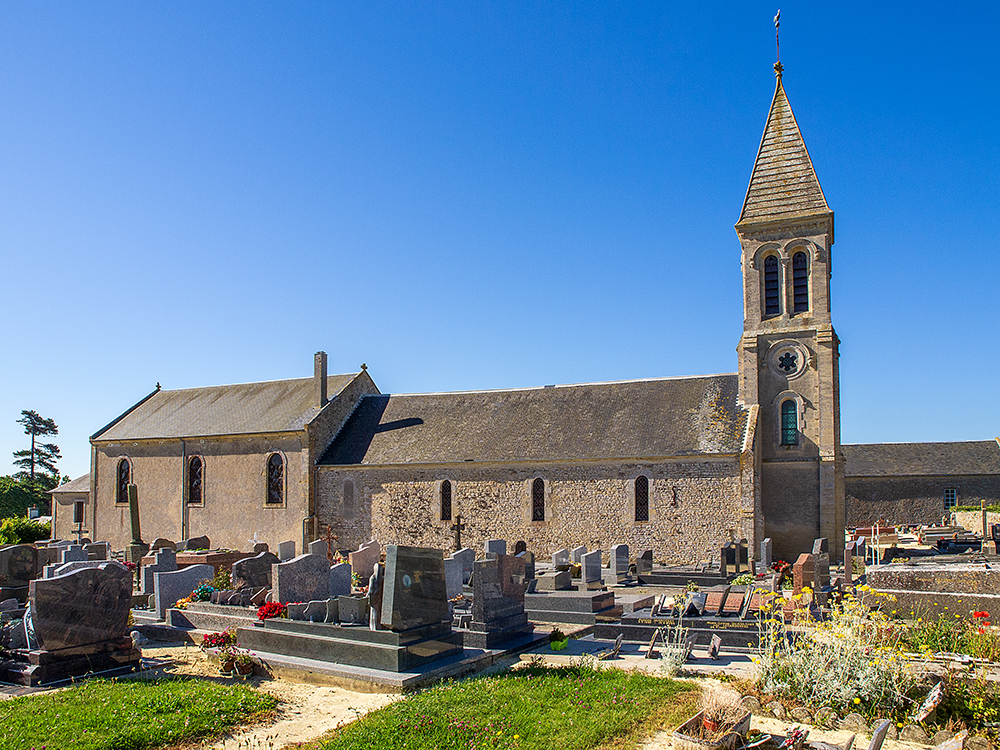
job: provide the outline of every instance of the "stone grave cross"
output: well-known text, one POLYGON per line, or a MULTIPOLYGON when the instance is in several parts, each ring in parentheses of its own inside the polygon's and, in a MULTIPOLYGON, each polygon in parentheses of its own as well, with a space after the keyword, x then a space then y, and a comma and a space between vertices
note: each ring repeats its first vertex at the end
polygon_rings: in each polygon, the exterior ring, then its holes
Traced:
POLYGON ((327 557, 329 561, 333 562, 333 542, 340 540, 337 536, 333 534, 331 525, 327 524, 325 533, 322 539, 327 542, 327 557))
POLYGON ((456 552, 462 549, 461 536, 461 532, 466 529, 466 524, 462 522, 462 515, 456 515, 454 524, 450 527, 454 534, 454 547, 456 552))

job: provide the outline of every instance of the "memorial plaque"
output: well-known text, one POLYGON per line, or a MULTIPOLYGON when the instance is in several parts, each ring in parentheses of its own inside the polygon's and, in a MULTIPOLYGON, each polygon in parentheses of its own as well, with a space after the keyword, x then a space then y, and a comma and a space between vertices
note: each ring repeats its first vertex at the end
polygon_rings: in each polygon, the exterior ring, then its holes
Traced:
POLYGON ((396 632, 450 620, 444 565, 444 558, 441 550, 436 549, 389 545, 386 550, 386 571, 380 624, 396 632))

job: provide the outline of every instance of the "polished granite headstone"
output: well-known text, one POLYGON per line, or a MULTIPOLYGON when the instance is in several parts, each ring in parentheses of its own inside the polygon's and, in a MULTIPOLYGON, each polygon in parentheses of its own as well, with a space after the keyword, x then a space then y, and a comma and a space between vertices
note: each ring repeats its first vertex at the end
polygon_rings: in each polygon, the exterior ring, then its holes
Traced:
POLYGON ((278 548, 278 556, 281 562, 285 562, 293 559, 296 555, 296 545, 294 541, 284 541, 279 543, 278 548))
POLYGON ((141 569, 142 583, 142 593, 149 595, 153 594, 155 579, 155 574, 159 572, 172 572, 178 570, 178 565, 176 559, 176 553, 171 547, 161 547, 155 552, 153 564, 143 565, 141 569))
POLYGON ((178 550, 175 542, 166 538, 158 537, 150 545, 150 551, 156 551, 162 549, 168 549, 174 551, 178 550))
POLYGON ((653 550, 645 550, 637 559, 637 574, 651 574, 653 570, 653 550))
POLYGON ((763 571, 765 574, 771 572, 772 560, 772 540, 769 536, 761 542, 761 564, 764 570, 763 571))
POLYGON ((463 590, 463 568, 462 561, 451 556, 444 560, 447 595, 449 600, 461 594, 463 590))
POLYGON ((526 550, 514 555, 523 560, 525 564, 525 571, 524 576, 527 581, 535 578, 535 560, 534 553, 526 550))
POLYGON ((281 603, 304 602, 328 597, 330 585, 330 567, 328 559, 324 556, 309 554, 302 554, 286 562, 275 563, 272 567, 272 584, 273 600, 281 603))
POLYGON ((33 545, 13 545, 0 548, 0 586, 7 587, 15 587, 26 586, 37 574, 38 551, 33 545))
POLYGON ((203 581, 212 579, 216 573, 213 566, 206 564, 199 564, 190 566, 171 572, 158 572, 154 574, 154 597, 156 614, 158 619, 164 619, 166 615, 166 610, 172 607, 178 600, 187 596, 203 581))
POLYGON ((476 562, 473 578, 473 596, 472 619, 468 631, 463 634, 465 647, 489 649, 501 643, 530 634, 532 629, 524 610, 525 584, 523 559, 514 556, 498 555, 493 558, 476 562))
POLYGON ((82 545, 71 545, 62 549, 61 554, 60 563, 64 564, 66 563, 80 561, 86 561, 88 558, 87 552, 82 545))
POLYGON ((209 537, 205 536, 199 536, 184 540, 177 545, 177 551, 183 551, 208 550, 212 549, 209 537))
POLYGON ((500 539, 490 539, 485 541, 484 550, 486 555, 497 555, 506 554, 506 540, 500 539))
POLYGON ((573 588, 571 571, 549 571, 544 573, 536 579, 536 591, 540 592, 549 591, 561 591, 570 590, 573 588))
POLYGON ((386 571, 380 624, 389 629, 398 632, 451 620, 445 576, 443 551, 437 549, 390 545, 386 548, 386 571))
POLYGON ((281 562, 278 556, 272 553, 265 551, 252 557, 243 559, 232 564, 232 581, 241 580, 247 587, 271 587, 272 579, 272 566, 281 562))
POLYGON ((343 624, 356 625, 368 624, 370 605, 368 597, 341 596, 337 598, 338 606, 338 621, 343 624))
POLYGON ((588 551, 586 546, 579 546, 572 549, 570 554, 570 558, 573 564, 582 564, 582 558, 588 551))
POLYGON ((600 549, 586 553, 581 556, 581 578, 582 582, 586 587, 591 589, 603 586, 603 580, 601 576, 601 563, 602 553, 600 549))
POLYGON ((96 560, 90 560, 86 561, 78 561, 67 563, 57 566, 51 566, 54 568, 51 573, 44 576, 47 579, 67 574, 82 569, 100 567, 106 565, 115 565, 127 570, 119 561, 96 560))
POLYGON ((612 546, 610 553, 609 565, 611 577, 617 582, 622 582, 628 577, 629 571, 629 548, 627 544, 618 544, 612 546))
POLYGON ((516 556, 523 552, 527 551, 527 543, 523 540, 519 540, 515 543, 514 554, 516 556))
POLYGON ((88 556, 88 560, 92 561, 109 559, 110 545, 106 542, 93 542, 84 545, 84 549, 88 556))
POLYGON ((269 551, 269 545, 265 542, 254 542, 252 549, 252 554, 257 555, 261 553, 269 551))
POLYGON ((561 566, 569 565, 570 561, 570 550, 563 548, 554 552, 552 556, 552 566, 557 568, 561 566))
POLYGON ((363 580, 367 580, 371 575, 374 569, 374 565, 380 561, 381 555, 381 546, 376 540, 371 540, 360 547, 359 549, 348 554, 348 561, 351 566, 353 571, 359 575, 363 580))
POLYGON ((338 563, 331 566, 329 570, 329 591, 328 596, 333 598, 350 595, 351 591, 352 579, 353 572, 349 563, 338 563))
POLYGON ((328 542, 324 539, 319 539, 313 541, 308 544, 308 554, 310 554, 327 557, 328 549, 328 542))
POLYGON ((451 557, 461 561, 462 565, 462 583, 467 584, 471 579, 476 555, 473 549, 465 547, 452 554, 451 557))

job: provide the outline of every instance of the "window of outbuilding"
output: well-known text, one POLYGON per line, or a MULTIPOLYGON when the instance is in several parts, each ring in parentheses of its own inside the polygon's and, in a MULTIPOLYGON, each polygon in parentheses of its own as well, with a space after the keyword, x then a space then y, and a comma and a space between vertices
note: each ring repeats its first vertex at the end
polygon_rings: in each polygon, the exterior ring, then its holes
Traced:
POLYGON ((130 461, 126 458, 122 458, 118 463, 117 468, 116 494, 115 499, 117 504, 128 504, 128 486, 131 482, 132 473, 130 461))
POLYGON ((266 503, 270 505, 278 505, 284 503, 284 461, 282 455, 275 453, 269 456, 267 463, 267 486, 266 503))
POLYGON ((765 315, 775 315, 781 313, 780 298, 780 283, 779 262, 777 256, 773 255, 769 255, 764 262, 764 285, 765 315))
POLYGON ((957 488, 946 488, 944 491, 944 508, 947 510, 951 510, 957 506, 957 488))
POLYGON ((187 500, 189 504, 195 505, 199 505, 203 503, 203 486, 204 464, 203 459, 199 456, 192 456, 188 462, 187 493, 187 500))
POLYGON ((76 524, 83 524, 85 521, 85 501, 79 500, 74 502, 73 523, 76 524))
POLYGON ((790 446, 798 445, 799 441, 798 418, 798 411, 796 402, 792 399, 786 399, 781 406, 781 445, 790 446))
POLYGON ((451 520, 452 516, 452 486, 450 480, 445 480, 441 482, 440 491, 440 498, 441 520, 451 520))
POLYGON ((808 280, 808 262, 806 252, 798 252, 793 255, 792 263, 793 273, 793 308, 794 312, 803 312, 809 310, 808 280))
POLYGON ((532 521, 545 521, 545 491, 544 480, 541 478, 535 478, 532 484, 532 521))
POLYGON ((641 475, 635 479, 634 495, 635 493, 635 522, 647 522, 649 519, 649 482, 646 476, 641 475))

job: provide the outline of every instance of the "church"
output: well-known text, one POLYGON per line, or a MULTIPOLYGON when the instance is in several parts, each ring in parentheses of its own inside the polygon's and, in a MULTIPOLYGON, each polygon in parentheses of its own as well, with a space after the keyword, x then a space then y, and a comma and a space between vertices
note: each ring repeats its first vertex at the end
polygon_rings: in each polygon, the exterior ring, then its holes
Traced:
MULTIPOLYGON (((464 545, 477 547, 491 537, 523 542, 538 555, 582 545, 592 548, 626 542, 634 552, 652 548, 656 560, 677 565, 715 558, 722 543, 746 538, 754 551, 770 536, 776 558, 792 561, 818 537, 829 537, 832 556, 838 558, 846 524, 907 510, 907 496, 893 484, 893 460, 882 446, 852 446, 848 463, 840 440, 839 341, 832 323, 830 289, 834 221, 783 87, 781 63, 775 64, 775 91, 736 230, 742 261, 745 324, 737 345, 737 373, 500 390, 418 394, 382 394, 364 365, 359 372, 330 376, 325 353, 316 353, 312 378, 153 392, 92 435, 89 494, 70 505, 54 501, 54 536, 69 538, 78 530, 122 550, 131 539, 126 487, 136 484, 144 538, 209 536, 214 547, 246 549, 249 540, 295 540, 298 548, 330 531, 344 550, 369 540, 450 549, 459 524, 464 545), (882 462, 877 479, 860 475, 849 493, 844 463, 871 466, 882 462)), ((923 474, 925 494, 934 492, 929 475, 954 486, 964 478, 948 471, 956 461, 981 480, 975 492, 993 502, 1000 500, 1000 444, 949 443, 937 473, 923 474)), ((945 485, 944 507, 931 501, 924 510, 935 521, 960 490, 945 485)))

